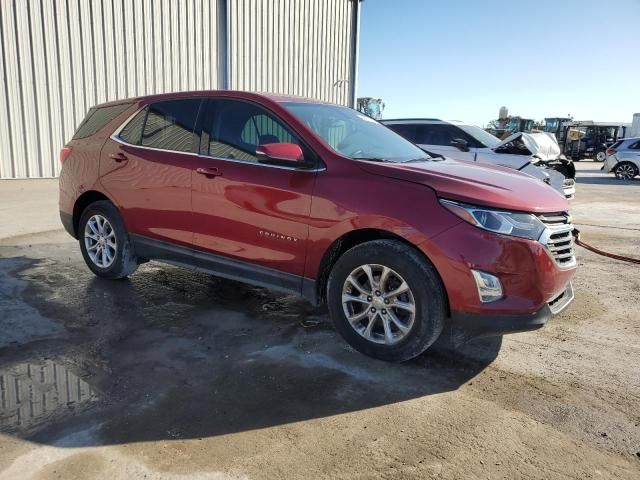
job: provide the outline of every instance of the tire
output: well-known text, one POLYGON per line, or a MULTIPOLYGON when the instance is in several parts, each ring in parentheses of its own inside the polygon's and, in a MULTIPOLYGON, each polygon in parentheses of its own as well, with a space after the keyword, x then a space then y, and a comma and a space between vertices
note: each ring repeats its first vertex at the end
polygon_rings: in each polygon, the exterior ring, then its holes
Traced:
POLYGON ((593 159, 598 162, 604 162, 606 159, 606 153, 604 150, 600 150, 596 152, 595 153, 593 159))
POLYGON ((630 162, 621 162, 614 167, 614 173, 617 178, 621 180, 628 180, 633 178, 639 174, 639 170, 637 166, 630 162))
POLYGON ((345 252, 336 262, 329 276, 327 290, 328 308, 336 329, 351 346, 363 354, 385 361, 402 362, 418 356, 436 341, 442 332, 446 315, 446 300, 444 288, 436 269, 413 248, 395 240, 375 240, 358 245, 345 252), (359 299, 343 304, 343 292, 359 299), (409 289, 395 295, 385 295, 399 291, 402 279, 409 289), (381 283, 385 267, 387 271, 386 282, 381 283), (360 288, 351 283, 350 278, 355 280, 360 288), (373 278, 373 289, 368 279, 373 278), (370 268, 371 278, 369 275, 365 266, 370 268), (407 307, 413 305, 413 314, 407 307), (346 316, 352 316, 353 324, 346 316), (375 287, 380 288, 377 296, 375 287), (393 305, 402 305, 402 309, 393 305))
POLYGON ((110 201, 97 201, 86 207, 81 216, 78 229, 78 237, 81 251, 86 264, 93 273, 100 277, 110 279, 121 279, 133 273, 137 268, 138 264, 131 240, 117 209, 110 201), (107 252, 113 252, 110 257, 107 252), (107 251, 103 256, 102 251, 107 251))

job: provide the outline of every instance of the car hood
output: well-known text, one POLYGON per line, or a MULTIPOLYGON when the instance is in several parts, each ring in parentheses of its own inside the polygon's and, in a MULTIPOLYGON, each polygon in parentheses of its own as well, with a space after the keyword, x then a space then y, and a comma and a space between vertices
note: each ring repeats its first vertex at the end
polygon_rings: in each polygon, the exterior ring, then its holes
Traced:
POLYGON ((529 175, 506 168, 447 159, 440 161, 413 162, 404 164, 398 163, 374 163, 363 161, 359 162, 364 170, 370 173, 426 185, 436 191, 439 197, 477 205, 481 205, 501 209, 529 212, 555 212, 566 211, 570 208, 564 196, 542 181, 529 175))
POLYGON ((534 133, 528 133, 518 132, 511 135, 504 140, 497 146, 492 149, 495 150, 507 144, 520 139, 522 142, 531 153, 534 162, 538 160, 548 161, 556 159, 561 155, 560 148, 554 136, 546 132, 534 133))

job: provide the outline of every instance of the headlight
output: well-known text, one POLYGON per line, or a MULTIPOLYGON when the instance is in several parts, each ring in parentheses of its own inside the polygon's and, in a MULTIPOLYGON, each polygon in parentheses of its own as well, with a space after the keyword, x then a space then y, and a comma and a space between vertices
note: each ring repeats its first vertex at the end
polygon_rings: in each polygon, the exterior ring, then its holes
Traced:
POLYGON ((473 225, 492 232, 535 240, 540 238, 545 229, 545 225, 536 217, 532 214, 515 212, 501 211, 464 204, 444 199, 440 199, 440 203, 450 211, 464 220, 473 225))

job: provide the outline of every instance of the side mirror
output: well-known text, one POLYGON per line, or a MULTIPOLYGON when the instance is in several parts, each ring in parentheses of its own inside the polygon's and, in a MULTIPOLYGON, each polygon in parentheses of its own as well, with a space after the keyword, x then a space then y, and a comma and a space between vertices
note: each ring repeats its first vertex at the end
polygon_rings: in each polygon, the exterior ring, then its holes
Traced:
POLYGON ((268 144, 263 144, 256 147, 256 154, 258 162, 262 163, 304 168, 309 166, 309 163, 305 161, 303 151, 299 145, 291 143, 270 143, 268 144))
POLYGON ((459 138, 455 138, 451 141, 450 145, 457 148, 462 151, 464 152, 468 152, 469 150, 468 142, 466 140, 459 138))

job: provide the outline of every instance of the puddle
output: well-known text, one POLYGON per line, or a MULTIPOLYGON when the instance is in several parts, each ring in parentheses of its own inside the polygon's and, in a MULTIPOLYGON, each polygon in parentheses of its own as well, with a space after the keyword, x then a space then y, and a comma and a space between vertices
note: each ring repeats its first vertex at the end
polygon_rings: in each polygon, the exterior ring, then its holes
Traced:
POLYGON ((16 365, 0 370, 0 431, 11 432, 32 430, 41 425, 52 420, 76 414, 89 408, 98 398, 96 391, 85 381, 64 367, 51 361, 46 361, 40 364, 25 363, 16 365))
POLYGON ((26 286, 26 282, 16 277, 13 272, 30 264, 29 260, 22 258, 2 258, 0 262, 0 348, 13 345, 22 345, 37 340, 65 337, 64 327, 48 318, 44 317, 34 308, 24 302, 21 297, 22 293, 26 286))

